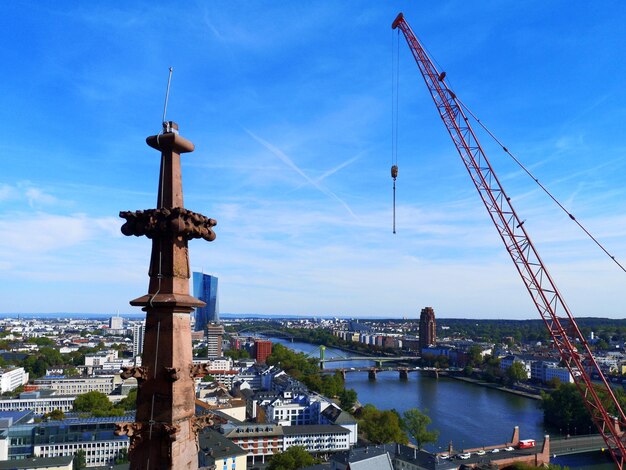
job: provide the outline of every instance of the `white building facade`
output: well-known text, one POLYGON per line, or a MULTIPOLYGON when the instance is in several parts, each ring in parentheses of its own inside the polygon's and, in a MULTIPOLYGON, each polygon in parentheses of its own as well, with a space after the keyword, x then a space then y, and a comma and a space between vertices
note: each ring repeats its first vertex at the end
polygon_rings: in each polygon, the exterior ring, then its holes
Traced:
POLYGON ((3 393, 12 391, 23 385, 27 384, 29 379, 29 375, 22 366, 18 368, 1 370, 0 371, 0 393, 3 393))
POLYGON ((135 323, 132 328, 133 336, 133 356, 135 357, 141 355, 143 351, 144 338, 145 334, 145 321, 140 323, 135 323))
POLYGON ((104 376, 69 378, 56 376, 46 377, 36 379, 34 384, 42 388, 53 390, 59 395, 77 395, 87 393, 93 391, 97 391, 109 395, 119 385, 123 382, 119 375, 113 376, 104 376))
POLYGON ((68 412, 72 410, 76 396, 51 396, 49 397, 44 397, 5 399, 0 399, 0 411, 18 411, 31 410, 36 414, 41 414, 48 413, 56 409, 59 409, 64 412, 68 412))

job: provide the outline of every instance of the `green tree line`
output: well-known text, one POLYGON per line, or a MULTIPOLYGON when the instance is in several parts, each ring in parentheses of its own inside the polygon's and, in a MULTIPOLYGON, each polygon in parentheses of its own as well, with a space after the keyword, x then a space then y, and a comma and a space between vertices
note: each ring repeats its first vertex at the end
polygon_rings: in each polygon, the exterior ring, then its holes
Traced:
MULTIPOLYGON (((595 432, 596 428, 584 404, 581 394, 575 384, 567 383, 560 383, 555 390, 548 392, 542 392, 541 406, 544 416, 544 423, 554 429, 559 429, 562 434, 569 433, 582 433, 595 432)), ((612 400, 607 395, 606 391, 598 386, 594 386, 596 392, 599 396, 609 414, 615 416, 617 411, 612 400)), ((614 388, 613 392, 621 408, 626 410, 626 392, 620 388, 614 388)))

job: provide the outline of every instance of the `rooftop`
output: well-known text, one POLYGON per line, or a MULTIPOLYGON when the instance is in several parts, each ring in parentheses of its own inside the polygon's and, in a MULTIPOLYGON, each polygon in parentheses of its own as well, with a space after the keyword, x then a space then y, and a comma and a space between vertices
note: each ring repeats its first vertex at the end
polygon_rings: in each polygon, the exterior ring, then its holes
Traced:
POLYGON ((321 414, 323 416, 334 424, 338 425, 347 424, 354 424, 358 421, 351 415, 340 408, 333 405, 326 408, 321 414))
MULTIPOLYGON (((416 448, 398 444, 388 444, 383 445, 360 447, 354 448, 349 451, 341 452, 334 455, 331 459, 345 465, 350 464, 350 468, 355 469, 354 463, 370 459, 374 456, 388 454, 391 459, 398 459, 424 469, 438 469, 457 468, 457 466, 453 461, 437 460, 436 456, 426 451, 418 451, 416 448)), ((364 469, 369 467, 361 467, 364 469)))
POLYGON ((0 411, 0 428, 9 427, 14 424, 20 424, 29 421, 35 414, 30 410, 23 410, 21 411, 0 411))
POLYGON ((334 425, 293 425, 283 427, 283 434, 287 436, 296 435, 305 435, 330 433, 349 434, 350 432, 349 430, 340 426, 334 425))
POLYGON ((73 456, 61 456, 63 457, 43 458, 33 458, 18 460, 12 460, 0 461, 0 470, 36 469, 55 468, 63 466, 69 466, 73 459, 73 456))
POLYGON ((236 445, 219 433, 211 429, 205 429, 199 436, 199 445, 201 452, 203 452, 207 458, 220 459, 227 457, 232 457, 240 455, 246 455, 247 451, 236 445))

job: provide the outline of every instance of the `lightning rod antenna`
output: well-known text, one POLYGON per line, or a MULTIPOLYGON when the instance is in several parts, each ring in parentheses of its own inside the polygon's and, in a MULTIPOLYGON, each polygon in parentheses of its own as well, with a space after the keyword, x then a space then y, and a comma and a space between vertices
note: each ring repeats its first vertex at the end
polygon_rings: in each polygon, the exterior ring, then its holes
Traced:
POLYGON ((163 127, 168 133, 169 131, 168 126, 166 122, 166 115, 169 97, 171 81, 173 71, 173 67, 169 66, 169 73, 167 86, 164 105, 163 115, 162 120, 163 127))

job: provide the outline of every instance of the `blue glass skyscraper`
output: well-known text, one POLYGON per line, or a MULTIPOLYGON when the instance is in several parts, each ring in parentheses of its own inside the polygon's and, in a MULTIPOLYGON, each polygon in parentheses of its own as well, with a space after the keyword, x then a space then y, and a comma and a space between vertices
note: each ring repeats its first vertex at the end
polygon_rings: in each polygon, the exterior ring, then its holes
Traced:
POLYGON ((194 296, 206 303, 206 307, 196 308, 194 331, 206 331, 208 323, 219 322, 218 280, 217 276, 213 276, 202 273, 193 272, 193 284, 194 296))

